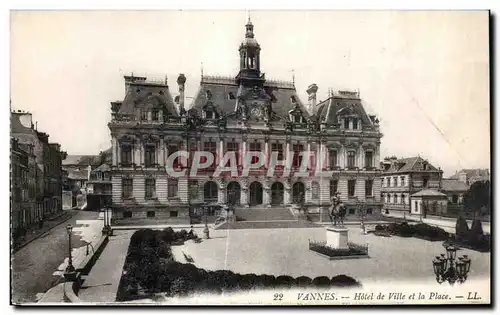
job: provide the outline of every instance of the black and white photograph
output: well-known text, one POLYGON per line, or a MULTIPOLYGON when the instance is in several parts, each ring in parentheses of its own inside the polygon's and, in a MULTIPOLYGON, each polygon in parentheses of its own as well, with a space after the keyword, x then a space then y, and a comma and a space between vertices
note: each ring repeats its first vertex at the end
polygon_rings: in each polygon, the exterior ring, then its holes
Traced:
POLYGON ((9 15, 9 102, 10 130, 10 304, 16 306, 144 305, 148 306, 193 305, 275 306, 358 305, 491 305, 492 246, 490 60, 491 11, 485 10, 199 10, 171 10, 10 10, 9 15))

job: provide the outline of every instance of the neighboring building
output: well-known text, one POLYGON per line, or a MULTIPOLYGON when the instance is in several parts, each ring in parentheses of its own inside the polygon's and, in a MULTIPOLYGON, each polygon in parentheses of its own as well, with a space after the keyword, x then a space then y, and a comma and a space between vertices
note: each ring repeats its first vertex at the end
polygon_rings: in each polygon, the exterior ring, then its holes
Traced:
POLYGON ((455 174, 449 177, 449 179, 458 180, 464 183, 469 187, 475 182, 478 181, 483 181, 490 180, 490 174, 489 169, 462 169, 455 174))
POLYGON ((382 182, 382 187, 381 192, 385 210, 390 212, 395 211, 410 213, 412 208, 410 208, 410 196, 422 190, 433 190, 437 192, 441 189, 442 170, 435 167, 426 160, 420 157, 403 158, 398 159, 394 156, 389 158, 385 158, 381 165, 384 171, 381 178, 382 182))
POLYGON ((464 195, 468 190, 469 188, 466 183, 460 180, 454 179, 442 179, 441 186, 441 192, 445 193, 448 197, 449 203, 455 205, 463 205, 463 200, 464 195))
MULTIPOLYGON (((113 219, 115 223, 133 219, 152 219, 189 221, 191 206, 203 203, 224 204, 231 195, 240 208, 271 208, 267 211, 279 211, 299 201, 302 195, 312 211, 318 211, 319 205, 330 205, 332 195, 338 190, 343 201, 351 210, 358 199, 368 203, 368 208, 373 214, 381 209, 379 160, 381 135, 376 117, 367 115, 357 92, 342 91, 330 94, 328 100, 316 104, 317 85, 313 84, 308 88, 309 101, 306 105, 299 99, 294 82, 269 81, 261 71, 260 48, 254 36, 252 23, 248 21, 245 38, 239 48, 240 62, 238 75, 234 77, 201 76, 200 88, 187 112, 184 103, 185 76, 181 74, 177 80, 179 91, 178 104, 174 101, 167 80, 160 82, 147 81, 147 77, 125 76, 125 100, 111 102, 112 120, 108 125, 112 136, 112 189, 113 219), (201 170, 193 176, 170 177, 166 169, 167 159, 171 154, 180 150, 213 152, 216 157, 210 169, 201 170), (247 174, 241 174, 242 158, 247 152, 264 152, 268 158, 271 151, 278 152, 278 159, 290 161, 292 168, 291 174, 283 174, 283 168, 277 167, 273 176, 268 176, 266 165, 247 174), (331 171, 332 175, 316 176, 314 162, 307 172, 307 176, 300 177, 298 173, 303 150, 327 156, 324 171, 331 171), (239 167, 238 176, 231 177, 229 171, 213 177, 213 170, 225 152, 236 152, 236 163, 239 167)), ((192 154, 187 164, 175 159, 172 168, 177 171, 191 167, 192 154)))
POLYGON ((434 215, 442 215, 447 213, 447 207, 448 199, 446 195, 436 190, 424 189, 411 195, 411 215, 422 215, 422 217, 426 217, 427 214, 434 215))
POLYGON ((43 215, 37 207, 37 171, 36 158, 34 154, 33 145, 29 144, 20 144, 17 139, 11 138, 10 157, 10 165, 11 169, 10 176, 11 206, 11 231, 14 239, 24 235, 27 229, 33 225, 39 222, 43 215))
POLYGON ((72 200, 71 207, 81 208, 85 206, 86 209, 90 209, 88 206, 88 195, 93 189, 94 185, 89 186, 89 181, 97 179, 96 177, 92 177, 93 170, 94 170, 104 164, 111 165, 111 148, 101 152, 97 155, 68 155, 66 159, 63 162, 63 169, 67 174, 67 179, 65 183, 65 194, 71 197, 72 200))
POLYGON ((110 165, 106 164, 102 164, 91 172, 89 180, 87 184, 87 209, 95 210, 99 210, 105 207, 111 207, 112 203, 112 196, 111 173, 111 169, 110 165))
POLYGON ((66 157, 66 152, 62 151, 59 144, 55 143, 49 143, 49 136, 45 133, 36 130, 32 122, 32 114, 20 111, 11 112, 11 137, 16 138, 20 143, 32 146, 37 168, 37 190, 36 194, 37 206, 38 211, 45 217, 50 216, 58 212, 62 211, 62 177, 61 160, 66 157))

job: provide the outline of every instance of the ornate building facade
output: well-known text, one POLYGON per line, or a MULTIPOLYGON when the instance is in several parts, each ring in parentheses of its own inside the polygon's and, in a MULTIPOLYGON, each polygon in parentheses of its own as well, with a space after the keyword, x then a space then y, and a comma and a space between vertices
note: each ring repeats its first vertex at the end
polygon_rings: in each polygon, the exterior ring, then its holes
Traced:
POLYGON ((222 204, 232 198, 239 208, 268 208, 270 212, 277 208, 285 208, 303 199, 313 213, 325 205, 329 205, 334 192, 340 192, 340 197, 349 208, 361 200, 367 204, 372 213, 381 210, 380 177, 380 132, 377 118, 366 113, 358 93, 346 91, 331 92, 327 100, 317 103, 316 98, 318 87, 313 83, 308 89, 308 104, 299 99, 294 83, 268 80, 261 71, 260 46, 254 37, 253 26, 250 20, 246 26, 245 37, 239 48, 240 72, 234 77, 202 76, 199 89, 189 109, 185 104, 184 90, 187 79, 182 74, 177 78, 178 95, 174 100, 167 81, 151 82, 145 77, 125 76, 126 95, 123 101, 111 102, 112 120, 108 125, 112 136, 112 193, 113 221, 118 224, 124 220, 141 219, 190 220, 192 205, 204 203, 222 204), (215 158, 211 162, 202 156, 201 163, 210 164, 194 173, 192 168, 195 152, 212 152, 215 158), (264 154, 260 157, 254 155, 249 162, 259 166, 245 171, 245 159, 249 152, 264 154), (233 167, 237 172, 216 172, 219 164, 233 167), (177 158, 172 160, 172 153, 188 151, 187 159, 177 158), (236 159, 227 162, 223 156, 232 151, 236 159), (186 172, 181 176, 171 176, 172 172, 186 172))

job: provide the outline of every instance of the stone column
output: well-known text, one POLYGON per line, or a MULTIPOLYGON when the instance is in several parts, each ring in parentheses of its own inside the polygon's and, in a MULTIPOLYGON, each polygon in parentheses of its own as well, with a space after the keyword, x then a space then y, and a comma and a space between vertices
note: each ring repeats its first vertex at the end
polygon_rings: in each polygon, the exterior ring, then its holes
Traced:
POLYGON ((115 136, 113 136, 112 139, 112 164, 113 166, 117 166, 118 156, 118 149, 117 140, 115 136))
POLYGON ((218 195, 218 203, 221 204, 221 205, 226 203, 227 202, 226 198, 227 194, 226 191, 226 187, 225 185, 221 185, 219 186, 218 195))
POLYGON ((245 137, 243 137, 242 141, 242 145, 241 154, 239 160, 239 165, 242 165, 244 168, 243 162, 244 164, 245 158, 245 156, 247 152, 247 138, 245 137))
MULTIPOLYGON (((265 181, 263 185, 263 206, 267 207, 271 207, 270 202, 270 186, 268 181, 265 181)), ((266 143, 267 145, 267 142, 266 143)))
POLYGON ((223 160, 224 152, 224 140, 221 138, 220 137, 218 150, 217 157, 217 162, 216 160, 217 166, 223 160))
POLYGON ((380 168, 380 144, 377 144, 376 149, 374 151, 374 167, 378 169, 380 168))
POLYGON ((158 112, 158 120, 159 122, 163 122, 163 110, 160 109, 158 112))
POLYGON ((250 207, 249 206, 248 201, 249 203, 248 196, 248 184, 245 184, 241 186, 240 199, 240 204, 246 208, 250 207))
POLYGON ((284 205, 287 206, 291 204, 291 187, 290 183, 286 182, 284 184, 284 205))
POLYGON ((284 161, 286 161, 285 168, 287 164, 293 164, 290 162, 292 162, 291 160, 292 158, 290 150, 291 150, 290 145, 290 141, 287 141, 286 144, 286 149, 285 156, 286 160, 284 161))
POLYGON ((364 151, 363 146, 359 146, 358 153, 358 167, 361 169, 365 168, 364 167, 364 151))
POLYGON ((265 139, 264 153, 265 157, 265 167, 267 170, 269 163, 269 139, 267 136, 265 139))
POLYGON ((337 158, 339 159, 338 164, 340 168, 344 169, 346 166, 346 150, 344 146, 340 146, 342 147, 339 147, 337 155, 338 155, 337 158))
POLYGON ((303 157, 306 159, 307 163, 307 168, 306 170, 310 168, 311 167, 311 163, 310 152, 311 144, 308 140, 306 148, 306 157, 303 157))
POLYGON ((161 138, 160 138, 158 150, 157 149, 159 157, 158 159, 158 163, 160 166, 164 166, 165 164, 165 153, 164 146, 165 146, 163 137, 161 138))

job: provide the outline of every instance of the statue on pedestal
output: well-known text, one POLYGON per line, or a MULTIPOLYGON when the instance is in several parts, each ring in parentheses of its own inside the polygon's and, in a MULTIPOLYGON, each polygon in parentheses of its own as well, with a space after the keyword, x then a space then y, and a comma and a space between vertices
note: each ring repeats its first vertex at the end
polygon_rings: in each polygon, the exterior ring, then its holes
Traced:
POLYGON ((338 223, 338 226, 342 227, 344 226, 343 222, 346 214, 347 213, 346 209, 344 205, 341 201, 338 192, 336 192, 334 196, 332 198, 332 204, 330 208, 329 215, 331 221, 334 227, 335 225, 336 227, 338 223))

